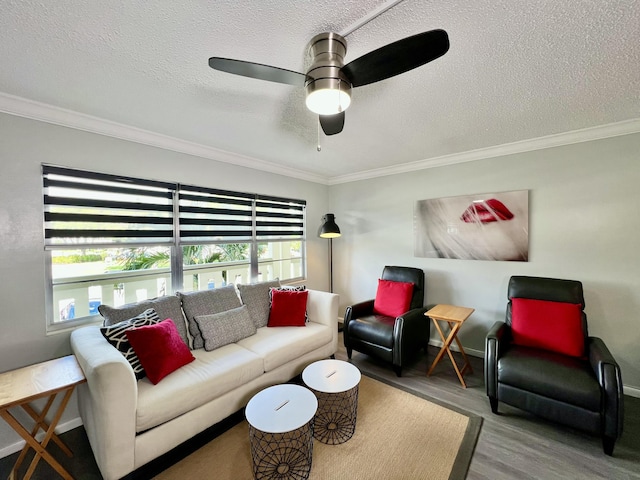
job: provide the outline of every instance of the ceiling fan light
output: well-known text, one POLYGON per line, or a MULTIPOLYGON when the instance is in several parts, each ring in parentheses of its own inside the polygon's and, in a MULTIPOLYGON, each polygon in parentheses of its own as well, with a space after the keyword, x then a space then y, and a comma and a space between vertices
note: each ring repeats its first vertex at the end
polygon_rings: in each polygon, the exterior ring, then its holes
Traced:
POLYGON ((308 109, 317 114, 322 115, 333 115, 344 111, 349 107, 351 100, 349 93, 343 90, 325 88, 323 89, 315 90, 309 93, 306 98, 306 105, 308 109))

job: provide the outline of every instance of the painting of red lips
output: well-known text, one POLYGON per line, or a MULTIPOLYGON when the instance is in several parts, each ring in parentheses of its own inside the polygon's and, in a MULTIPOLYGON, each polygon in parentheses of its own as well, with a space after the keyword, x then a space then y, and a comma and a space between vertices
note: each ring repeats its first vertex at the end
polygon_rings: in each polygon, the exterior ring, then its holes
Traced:
POLYGON ((416 256, 472 260, 517 261, 528 261, 528 190, 437 198, 416 202, 414 213, 415 237, 414 252, 416 256))
POLYGON ((486 200, 474 201, 465 211, 460 218, 467 223, 489 223, 499 221, 503 221, 512 219, 514 215, 502 202, 494 198, 486 200))

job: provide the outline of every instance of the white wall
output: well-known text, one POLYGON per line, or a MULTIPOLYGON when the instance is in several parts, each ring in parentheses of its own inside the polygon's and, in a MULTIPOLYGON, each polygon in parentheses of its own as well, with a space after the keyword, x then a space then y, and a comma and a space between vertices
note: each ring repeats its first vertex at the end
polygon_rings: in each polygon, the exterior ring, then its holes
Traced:
MULTIPOLYGON (((307 286, 328 291, 327 242, 314 235, 328 204, 328 186, 213 161, 5 114, 0 114, 0 277, 2 284, 0 291, 0 372, 70 354, 69 333, 47 335, 45 326, 43 211, 41 164, 46 163, 110 173, 240 191, 292 197, 307 200, 308 237, 307 246, 307 286)), ((0 422, 0 458, 8 453, 20 439, 4 422, 0 422)), ((75 399, 72 399, 62 422, 67 422, 78 417, 75 399)))
MULTIPOLYGON (((341 306, 374 297, 377 279, 385 265, 406 265, 424 269, 427 277, 426 304, 447 303, 476 308, 475 312, 461 330, 460 337, 464 346, 477 354, 483 354, 485 333, 495 321, 504 319, 507 286, 510 275, 547 276, 583 281, 590 334, 602 337, 620 364, 627 393, 640 393, 640 236, 640 134, 636 134, 472 162, 338 185, 330 187, 331 208, 343 235, 334 241, 334 290, 341 295, 341 306), (413 257, 413 207, 417 200, 450 196, 516 190, 529 189, 529 262, 474 261, 413 257)), ((432 340, 439 339, 432 327, 432 340)))

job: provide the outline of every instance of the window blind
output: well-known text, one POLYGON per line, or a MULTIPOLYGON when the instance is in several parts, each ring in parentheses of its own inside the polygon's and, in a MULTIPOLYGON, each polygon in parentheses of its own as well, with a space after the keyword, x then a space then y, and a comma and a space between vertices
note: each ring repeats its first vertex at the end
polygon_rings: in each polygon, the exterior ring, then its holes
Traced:
POLYGON ((200 243, 216 241, 225 241, 242 243, 251 241, 253 237, 253 204, 255 195, 207 188, 181 185, 179 193, 179 206, 180 240, 182 244, 193 243, 200 243))
POLYGON ((273 240, 282 239, 291 240, 302 239, 304 236, 304 221, 306 201, 259 195, 256 198, 256 236, 258 240, 273 240))
POLYGON ((45 246, 72 246, 98 244, 141 244, 146 243, 171 244, 174 240, 173 198, 176 191, 176 184, 90 172, 48 165, 43 165, 44 213, 44 224, 45 246))

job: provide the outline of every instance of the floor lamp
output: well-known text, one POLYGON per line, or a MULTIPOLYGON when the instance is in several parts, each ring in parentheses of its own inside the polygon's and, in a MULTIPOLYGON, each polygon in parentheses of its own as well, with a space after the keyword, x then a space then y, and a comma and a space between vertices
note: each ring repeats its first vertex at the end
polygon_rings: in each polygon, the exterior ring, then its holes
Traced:
POLYGON ((318 231, 319 238, 329 238, 329 256, 330 278, 330 292, 333 293, 333 274, 332 251, 332 239, 336 238, 341 236, 340 230, 338 226, 335 222, 335 214, 328 213, 322 217, 322 224, 318 231))

